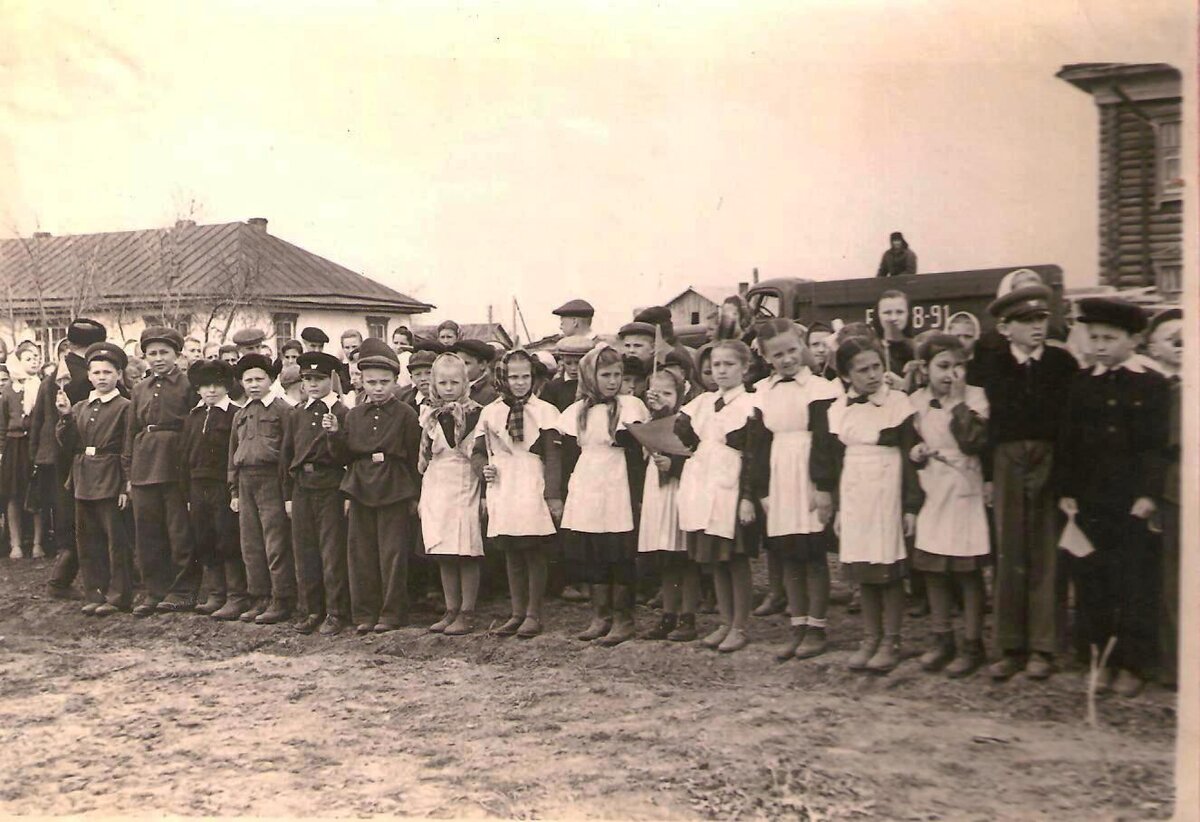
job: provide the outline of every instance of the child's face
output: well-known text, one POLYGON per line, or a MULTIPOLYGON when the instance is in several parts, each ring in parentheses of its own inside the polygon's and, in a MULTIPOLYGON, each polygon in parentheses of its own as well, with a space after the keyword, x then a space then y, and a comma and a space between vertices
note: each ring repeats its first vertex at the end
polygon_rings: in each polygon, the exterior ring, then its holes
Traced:
POLYGON ((953 322, 948 330, 951 335, 959 339, 968 355, 972 352, 977 341, 977 338, 974 324, 965 320, 953 322))
POLYGON ((145 358, 151 371, 155 374, 161 376, 167 373, 175 366, 178 356, 178 352, 168 344, 160 342, 152 342, 145 351, 145 358))
POLYGON ((362 338, 356 335, 352 335, 341 339, 341 345, 343 350, 343 354, 345 358, 349 359, 350 355, 362 345, 362 338))
POLYGON ((731 350, 723 347, 714 349, 710 359, 712 378, 718 388, 723 391, 727 391, 743 384, 746 371, 746 364, 731 350))
POLYGON ((809 334, 809 349, 820 367, 824 367, 828 360, 829 352, 829 345, 832 335, 828 332, 817 331, 809 334))
POLYGON ((1096 363, 1108 367, 1121 364, 1131 356, 1137 344, 1137 336, 1123 329, 1099 323, 1092 323, 1087 326, 1091 347, 1096 363))
POLYGON ((881 323, 885 329, 890 328, 901 332, 907 326, 908 312, 908 305, 905 299, 898 297, 888 297, 879 301, 878 312, 881 323))
POLYGON ((362 390, 369 402, 379 403, 385 401, 391 393, 396 383, 396 374, 385 368, 368 367, 360 372, 362 390))
POLYGON ((943 397, 949 395, 954 387, 965 380, 965 367, 960 358, 950 351, 944 351, 939 353, 928 362, 926 367, 931 391, 937 397, 943 397))
POLYGON ((229 351, 219 355, 221 360, 231 365, 236 365, 239 358, 237 351, 229 351))
POLYGON ((1041 346, 1045 341, 1048 324, 1048 317, 1042 316, 1036 316, 1031 318, 1021 319, 1010 319, 1000 324, 999 328, 1002 334, 1007 337, 1012 344, 1023 350, 1032 351, 1041 346))
POLYGON ((430 397, 431 375, 431 369, 427 367, 414 370, 410 370, 410 377, 415 388, 426 397, 430 397))
POLYGON ((465 387, 464 377, 458 368, 443 368, 433 377, 435 389, 439 398, 446 401, 455 401, 463 395, 465 387))
POLYGON ((242 376, 241 381, 246 394, 251 400, 262 399, 269 391, 271 383, 271 378, 267 371, 259 368, 253 368, 246 371, 242 376))
POLYGON ((711 355, 704 358, 699 370, 699 376, 700 382, 705 391, 712 391, 717 389, 717 385, 713 377, 713 373, 711 355))
POLYGON ((507 379, 509 391, 519 399, 529 395, 533 385, 532 364, 524 359, 516 358, 509 362, 507 369, 507 379))
POLYGON ((8 387, 11 383, 11 376, 9 372, 5 371, 0 371, 0 388, 8 387))
POLYGON ((764 357, 778 375, 785 377, 794 377, 799 371, 803 364, 804 347, 796 334, 790 333, 776 335, 764 341, 764 357))
POLYGON ((356 361, 352 360, 348 363, 348 370, 350 378, 351 388, 356 390, 362 388, 362 382, 361 371, 358 366, 356 361))
POLYGON ((18 361, 22 369, 26 375, 32 375, 37 371, 39 364, 39 358, 37 353, 34 349, 26 348, 18 355, 18 361))
POLYGON ((198 392, 203 403, 207 406, 214 406, 228 396, 228 389, 226 385, 219 383, 214 383, 200 386, 198 392))
POLYGON ((438 331, 438 342, 445 347, 449 347, 458 342, 458 334, 452 329, 446 328, 438 331))
POLYGON ((216 345, 210 345, 204 349, 204 359, 211 361, 219 359, 219 352, 220 346, 216 345))
POLYGON ((144 377, 145 372, 140 365, 132 364, 125 369, 125 381, 128 386, 132 386, 139 382, 144 377))
POLYGON ((636 396, 645 384, 644 378, 634 375, 623 374, 620 393, 623 395, 636 396))
POLYGON ((883 384, 884 364, 878 353, 874 351, 864 351, 857 354, 851 362, 848 375, 851 387, 861 395, 870 395, 876 393, 883 384))
POLYGON ((484 362, 480 359, 468 353, 464 352, 459 355, 466 365, 467 377, 470 382, 473 382, 481 377, 485 370, 484 362))
POLYGON ((304 396, 313 399, 320 399, 328 395, 332 389, 332 377, 325 375, 309 373, 302 375, 302 385, 304 396))
POLYGON ((183 355, 186 360, 190 362, 195 361, 200 359, 202 355, 202 348, 201 343, 197 340, 186 340, 183 355))
POLYGON ((607 399, 617 396, 622 388, 623 378, 623 367, 621 363, 618 362, 601 366, 596 373, 597 388, 601 397, 607 399))
POLYGON ((318 342, 314 342, 306 340, 302 340, 302 344, 305 352, 319 352, 323 350, 325 344, 318 342))
POLYGON ((300 353, 295 347, 290 347, 283 352, 281 360, 284 366, 296 364, 298 360, 300 353))
POLYGON ((647 364, 653 356, 654 338, 640 335, 627 335, 622 339, 623 353, 628 356, 632 356, 647 364))
POLYGON ((105 394, 109 393, 116 388, 120 373, 114 365, 106 361, 94 360, 88 365, 88 378, 94 388, 98 393, 105 394))
POLYGON ((650 382, 646 396, 646 400, 650 409, 656 412, 673 411, 678 403, 678 393, 673 380, 666 377, 655 377, 650 382))
POLYGON ((1182 367, 1183 345, 1183 324, 1181 320, 1170 320, 1160 324, 1155 330, 1149 342, 1149 352, 1154 359, 1171 368, 1177 370, 1182 367))
POLYGON ((580 357, 572 355, 565 355, 562 359, 562 366, 565 380, 577 380, 578 376, 580 357))

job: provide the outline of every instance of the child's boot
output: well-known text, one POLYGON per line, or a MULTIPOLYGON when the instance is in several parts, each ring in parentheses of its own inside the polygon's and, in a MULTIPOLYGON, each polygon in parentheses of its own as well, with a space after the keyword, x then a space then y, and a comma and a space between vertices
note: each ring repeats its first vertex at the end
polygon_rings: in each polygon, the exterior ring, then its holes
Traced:
POLYGON ((210 615, 211 618, 222 621, 234 621, 238 620, 240 616, 252 607, 252 602, 248 597, 242 596, 228 596, 224 604, 210 615))
POLYGON ((474 630, 474 612, 470 611, 462 610, 450 624, 445 627, 444 634, 448 636, 461 636, 471 634, 474 630))
POLYGON ((874 656, 880 644, 880 637, 876 635, 867 635, 861 642, 857 651, 853 654, 848 662, 848 668, 852 671, 863 671, 867 670, 868 663, 874 656))
POLYGON ((661 617, 658 625, 641 636, 648 640, 663 640, 667 639, 677 626, 678 620, 676 614, 664 613, 661 617))
POLYGON ((810 618, 810 623, 807 628, 802 642, 794 654, 796 659, 806 659, 815 657, 824 653, 828 644, 826 628, 823 619, 821 625, 813 625, 813 618, 810 618))
POLYGON ((435 633, 443 633, 447 627, 454 622, 458 615, 458 610, 447 609, 440 620, 429 626, 428 631, 435 633))
POLYGON ((271 599, 269 607, 255 618, 254 623, 261 625, 273 625, 290 619, 294 608, 294 601, 290 598, 280 597, 271 599))
POLYGON ((226 600, 226 595, 223 569, 221 565, 205 566, 202 578, 202 588, 207 594, 205 601, 195 606, 195 611, 204 615, 211 615, 223 606, 226 600))
POLYGON ((972 674, 986 662, 986 654, 982 640, 965 640, 961 652, 945 669, 948 678, 963 678, 972 674))
POLYGON ((886 674, 893 670, 901 661, 900 636, 885 636, 875 653, 867 663, 867 670, 873 673, 886 674))
POLYGON ((613 647, 636 637, 636 627, 634 617, 634 589, 630 586, 612 586, 612 597, 614 605, 614 614, 610 629, 604 636, 597 640, 598 644, 605 647, 613 647))
POLYGON ((255 597, 248 607, 238 618, 241 622, 252 623, 261 615, 267 611, 270 605, 270 597, 255 597))
POLYGON ((525 617, 521 616, 513 615, 502 625, 493 632, 498 636, 506 637, 516 635, 524 621, 525 617))
POLYGON ((612 627, 612 611, 609 599, 609 586, 595 584, 591 586, 592 592, 592 599, 594 616, 590 624, 584 631, 577 635, 577 639, 584 641, 592 641, 606 635, 612 627))
POLYGON ((678 621, 675 628, 668 634, 667 639, 673 642, 683 642, 694 641, 697 637, 695 614, 685 614, 679 616, 678 621))
POLYGON ((714 649, 718 648, 722 642, 724 642, 731 630, 731 625, 723 624, 718 626, 715 630, 701 640, 701 645, 707 648, 714 649))
POLYGON ((920 657, 920 663, 923 669, 928 672, 936 672, 941 670, 955 658, 956 650, 955 638, 953 632, 937 632, 932 635, 931 648, 920 657))
POLYGON ((724 653, 730 653, 738 651, 744 648, 750 643, 746 633, 743 629, 731 627, 725 637, 717 647, 718 651, 724 653))
POLYGON ((789 640, 775 654, 775 660, 783 662, 794 658, 797 650, 802 643, 807 630, 807 617, 792 617, 791 622, 789 640))

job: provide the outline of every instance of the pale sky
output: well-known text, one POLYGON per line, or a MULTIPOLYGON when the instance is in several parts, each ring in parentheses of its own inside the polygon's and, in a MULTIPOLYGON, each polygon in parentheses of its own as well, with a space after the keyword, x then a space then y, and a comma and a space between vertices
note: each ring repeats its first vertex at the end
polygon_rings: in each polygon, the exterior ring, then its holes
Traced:
POLYGON ((557 331, 551 308, 581 296, 598 306, 598 326, 611 331, 637 306, 663 301, 690 284, 734 283, 751 275, 832 278, 872 275, 890 230, 904 230, 926 271, 1044 263, 1062 264, 1073 286, 1096 281, 1096 112, 1091 98, 1053 76, 1062 65, 1081 61, 1170 62, 1187 71, 1194 34, 1187 3, 1176 0, 835 1, 664 3, 484 3, 150 2, 65 3, 0 0, 0 234, 76 233, 166 226, 187 215, 204 224, 267 216, 271 233, 440 307, 430 316, 482 322, 490 302, 507 326, 514 294, 535 336, 557 331))

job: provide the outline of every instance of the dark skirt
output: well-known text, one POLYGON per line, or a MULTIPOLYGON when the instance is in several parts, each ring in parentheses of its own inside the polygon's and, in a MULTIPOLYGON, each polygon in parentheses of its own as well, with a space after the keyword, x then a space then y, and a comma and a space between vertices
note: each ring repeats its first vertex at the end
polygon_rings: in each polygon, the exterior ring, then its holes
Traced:
POLYGON ((988 555, 964 557, 953 557, 930 553, 914 548, 911 557, 912 568, 923 573, 970 573, 978 571, 990 565, 990 560, 988 555))
POLYGON ((568 581, 577 584, 600 584, 634 585, 636 581, 637 532, 601 533, 591 533, 566 530, 562 532, 563 544, 563 560, 568 581))
POLYGON ((825 564, 831 541, 827 530, 813 534, 792 534, 766 538, 766 547, 769 552, 782 559, 786 559, 805 564, 825 564))
POLYGON ((843 574, 847 581, 859 584, 885 584, 900 580, 908 576, 908 563, 905 559, 891 563, 876 563, 858 562, 842 563, 843 574))
POLYGON ((637 554, 636 560, 639 574, 656 574, 665 569, 679 567, 691 562, 688 551, 642 551, 637 554))
POLYGON ((6 442, 3 456, 0 460, 0 497, 16 500, 23 505, 33 474, 33 468, 29 436, 23 437, 9 437, 6 442))
POLYGON ((735 537, 730 539, 713 536, 702 532, 688 532, 687 536, 689 557, 694 561, 703 565, 727 562, 738 556, 753 558, 757 557, 759 552, 760 532, 755 526, 745 527, 739 526, 735 531, 735 537))
POLYGON ((499 535, 491 539, 491 546, 502 551, 517 551, 544 550, 550 548, 556 539, 555 535, 521 536, 499 535))

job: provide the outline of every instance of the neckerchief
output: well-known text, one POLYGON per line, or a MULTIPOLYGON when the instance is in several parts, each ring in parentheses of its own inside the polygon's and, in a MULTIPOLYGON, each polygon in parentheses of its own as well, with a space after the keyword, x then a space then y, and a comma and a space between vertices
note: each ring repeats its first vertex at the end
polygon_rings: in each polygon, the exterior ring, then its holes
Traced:
POLYGON ((611 439, 615 440, 619 416, 619 407, 617 395, 606 398, 601 396, 596 377, 602 352, 610 351, 619 358, 619 353, 609 344, 601 344, 590 350, 581 360, 579 367, 579 393, 581 404, 577 422, 578 432, 581 436, 586 428, 588 414, 595 405, 608 405, 608 433, 611 439))
POLYGON ((462 388, 458 397, 452 399, 432 398, 429 403, 431 410, 424 425, 423 454, 427 463, 432 457, 432 443, 438 428, 442 429, 449 446, 453 448, 460 444, 466 432, 466 421, 468 414, 479 408, 479 404, 469 398, 470 385, 466 377, 466 365, 456 354, 441 354, 433 364, 434 380, 438 370, 449 368, 458 369, 462 376, 462 388))
POLYGON ((506 353, 495 368, 496 386, 504 403, 509 408, 506 429, 513 442, 523 442, 525 434, 525 418, 524 407, 532 397, 536 396, 541 386, 539 362, 529 353, 523 349, 515 349, 506 353), (530 392, 522 397, 516 397, 511 391, 508 378, 508 361, 519 355, 530 363, 532 379, 530 392))

